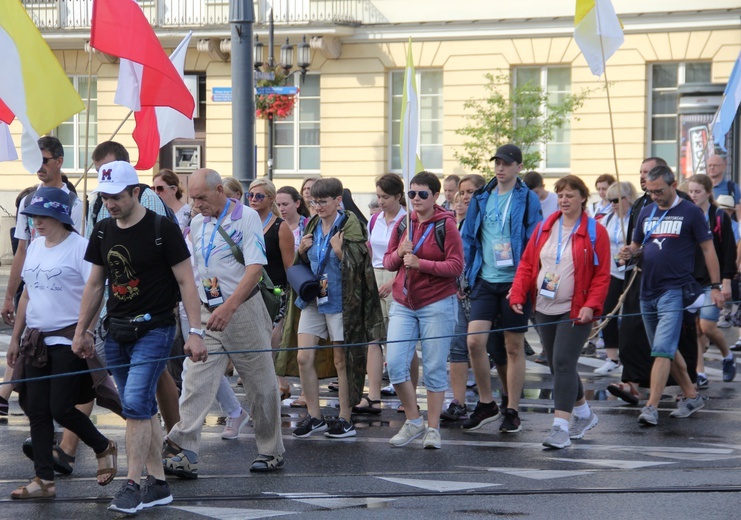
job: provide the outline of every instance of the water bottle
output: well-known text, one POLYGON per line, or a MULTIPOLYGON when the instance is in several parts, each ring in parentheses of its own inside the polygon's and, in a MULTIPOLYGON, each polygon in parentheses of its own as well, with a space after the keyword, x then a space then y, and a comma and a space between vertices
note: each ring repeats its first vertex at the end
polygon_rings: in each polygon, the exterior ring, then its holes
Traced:
POLYGON ((151 315, 148 313, 145 314, 139 315, 131 319, 132 324, 133 323, 141 323, 146 322, 151 320, 151 315))

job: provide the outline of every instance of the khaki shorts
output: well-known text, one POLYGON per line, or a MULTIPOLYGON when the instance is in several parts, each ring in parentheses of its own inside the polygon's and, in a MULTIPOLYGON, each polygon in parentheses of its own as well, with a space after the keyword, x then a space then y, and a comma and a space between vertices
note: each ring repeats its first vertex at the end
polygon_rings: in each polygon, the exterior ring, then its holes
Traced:
MULTIPOLYGON (((394 279, 397 273, 381 269, 374 268, 375 279, 378 287, 380 290, 380 286, 394 279)), ((385 328, 388 329, 389 311, 393 298, 392 293, 388 293, 390 294, 385 298, 380 299, 385 328)))
POLYGON ((343 313, 329 314, 320 314, 316 302, 312 302, 306 308, 302 310, 298 327, 298 334, 310 334, 324 339, 328 339, 333 342, 340 342, 344 340, 343 317, 343 313))

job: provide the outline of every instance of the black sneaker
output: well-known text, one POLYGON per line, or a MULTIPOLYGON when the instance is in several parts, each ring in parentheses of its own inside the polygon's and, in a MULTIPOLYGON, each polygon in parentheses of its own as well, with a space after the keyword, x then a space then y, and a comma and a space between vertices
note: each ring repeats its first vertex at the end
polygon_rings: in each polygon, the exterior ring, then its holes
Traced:
POLYGON ((332 424, 324 434, 326 437, 333 438, 341 438, 352 437, 356 435, 356 431, 353 424, 344 419, 340 417, 335 421, 332 424))
POLYGON ((527 357, 535 355, 535 351, 532 348, 527 339, 524 339, 524 352, 527 357))
POLYGON ((141 502, 142 508, 148 508, 160 505, 166 505, 171 503, 173 499, 170 489, 167 483, 158 483, 153 475, 149 475, 146 479, 141 491, 141 502))
POLYGON ((328 429, 326 422, 322 419, 314 418, 309 415, 307 415, 297 426, 292 433, 294 437, 301 438, 305 438, 316 432, 322 432, 328 429))
POLYGON ((9 413, 9 401, 2 397, 0 397, 0 416, 7 416, 9 413))
POLYGON ((452 421, 463 420, 468 417, 468 411, 465 405, 460 404, 455 398, 449 405, 447 409, 442 412, 440 417, 445 420, 452 421))
POLYGON ((128 514, 134 514, 143 508, 141 497, 141 493, 140 486, 131 480, 128 480, 124 486, 118 491, 113 500, 108 507, 108 510, 116 511, 128 514))
POLYGON ((464 430, 471 431, 476 430, 486 424, 497 420, 500 416, 499 410, 496 402, 492 401, 491 403, 484 403, 478 402, 474 411, 467 420, 463 423, 462 427, 464 430))
POLYGON ((510 408, 506 408, 503 413, 504 418, 500 426, 500 433, 516 433, 522 431, 521 422, 519 416, 518 411, 510 408))

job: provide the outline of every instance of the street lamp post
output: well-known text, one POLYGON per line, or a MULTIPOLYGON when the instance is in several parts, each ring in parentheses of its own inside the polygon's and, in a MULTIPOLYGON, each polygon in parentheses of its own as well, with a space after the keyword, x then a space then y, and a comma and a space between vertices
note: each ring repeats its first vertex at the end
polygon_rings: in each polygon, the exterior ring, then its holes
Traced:
MULTIPOLYGON (((293 66, 293 56, 294 48, 287 38, 285 44, 281 46, 280 57, 280 63, 276 64, 274 53, 275 48, 274 33, 274 20, 273 11, 271 8, 269 13, 268 52, 267 62, 264 58, 264 47, 256 34, 253 49, 253 61, 255 69, 259 69, 266 62, 268 73, 257 72, 257 79, 274 79, 274 72, 278 66, 288 72, 293 66), (261 77, 264 73, 268 77, 261 77)), ((310 47, 304 35, 302 42, 298 44, 298 58, 297 63, 299 70, 285 76, 285 81, 294 73, 300 71, 302 82, 310 63, 310 47)), ((275 139, 274 126, 274 117, 268 117, 268 138, 267 173, 268 179, 273 180, 275 139)))
POLYGON ((253 67, 251 61, 253 56, 249 52, 249 46, 252 40, 254 17, 254 6, 252 0, 232 0, 230 7, 230 16, 232 51, 232 86, 233 92, 232 115, 232 136, 233 176, 241 182, 245 194, 249 185, 256 175, 255 166, 255 107, 253 67))

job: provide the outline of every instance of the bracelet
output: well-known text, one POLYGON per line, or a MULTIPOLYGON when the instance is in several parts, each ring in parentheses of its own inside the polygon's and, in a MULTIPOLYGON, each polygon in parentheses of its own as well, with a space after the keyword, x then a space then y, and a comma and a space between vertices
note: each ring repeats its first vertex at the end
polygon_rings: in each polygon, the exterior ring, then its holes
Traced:
POLYGON ((86 329, 85 332, 90 334, 94 339, 95 337, 95 333, 92 331, 88 329, 86 329))

